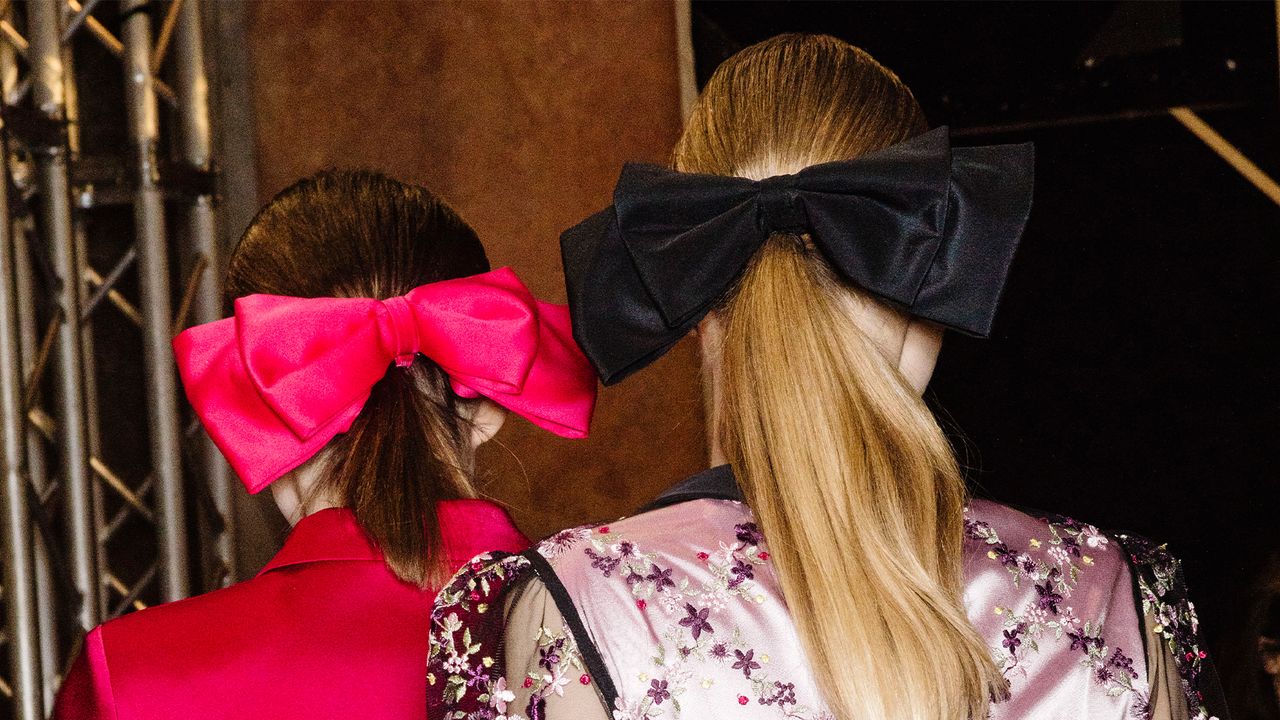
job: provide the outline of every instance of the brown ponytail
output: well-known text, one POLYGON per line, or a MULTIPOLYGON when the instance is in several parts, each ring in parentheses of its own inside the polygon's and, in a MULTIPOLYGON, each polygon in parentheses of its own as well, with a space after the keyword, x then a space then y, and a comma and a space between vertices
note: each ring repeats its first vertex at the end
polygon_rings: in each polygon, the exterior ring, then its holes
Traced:
MULTIPOLYGON (((230 258, 225 287, 227 301, 256 292, 303 297, 394 297, 422 284, 480 273, 489 269, 483 248, 473 231, 445 203, 426 190, 368 171, 326 171, 301 181, 277 194, 255 217, 230 258)), ((391 365, 347 433, 337 436, 318 456, 320 478, 316 490, 340 499, 381 549, 390 568, 402 579, 417 584, 437 584, 446 574, 435 507, 440 500, 475 496, 469 424, 459 414, 462 401, 454 394, 444 371, 421 355, 408 369, 391 365)))
MULTIPOLYGON (((770 545, 780 584, 827 705, 840 720, 951 720, 986 717, 989 699, 1004 694, 1004 681, 961 605, 964 484, 948 441, 920 398, 855 321, 861 303, 875 302, 836 277, 805 236, 776 234, 769 239, 711 321, 721 323, 718 345, 706 350, 720 357, 721 385, 714 414, 719 438, 770 545)), ((752 46, 726 62, 710 81, 675 152, 676 169, 759 178, 793 172, 812 164, 851 157, 901 141, 925 128, 917 104, 897 78, 862 51, 831 37, 789 35, 752 46)))

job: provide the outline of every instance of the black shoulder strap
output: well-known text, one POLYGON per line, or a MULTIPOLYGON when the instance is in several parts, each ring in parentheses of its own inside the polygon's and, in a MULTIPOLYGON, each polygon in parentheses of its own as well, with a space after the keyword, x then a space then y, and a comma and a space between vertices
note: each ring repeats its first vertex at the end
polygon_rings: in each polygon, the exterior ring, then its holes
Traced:
POLYGON ((534 547, 522 553, 531 563, 540 580, 548 590, 574 639, 586 667, 596 685, 605 706, 606 714, 611 714, 616 707, 618 693, 597 646, 593 642, 568 592, 551 566, 543 555, 534 547))

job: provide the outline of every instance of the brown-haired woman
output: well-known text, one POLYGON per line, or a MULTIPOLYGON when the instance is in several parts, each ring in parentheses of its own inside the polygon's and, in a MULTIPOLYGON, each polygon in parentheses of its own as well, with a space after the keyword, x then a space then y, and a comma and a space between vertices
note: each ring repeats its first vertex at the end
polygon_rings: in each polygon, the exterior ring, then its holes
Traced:
POLYGON ((293 529, 281 550, 254 579, 215 592, 125 616, 93 629, 57 700, 56 719, 149 720, 161 718, 375 718, 420 720, 426 712, 421 670, 427 660, 427 618, 440 581, 482 549, 521 550, 527 543, 501 508, 476 496, 474 450, 497 431, 509 409, 565 437, 586 435, 596 379, 570 337, 567 309, 537 302, 509 269, 491 270, 477 235, 442 201, 425 189, 370 172, 330 171, 302 180, 277 195, 255 218, 231 256, 225 289, 235 317, 189 329, 173 343, 185 390, 198 416, 251 493, 268 486, 293 529))
POLYGON ((1197 637, 1194 610, 1178 587, 1176 564, 1160 547, 1067 519, 1032 516, 993 502, 970 500, 950 445, 919 396, 931 375, 945 327, 986 336, 1030 207, 1030 147, 951 148, 945 129, 929 131, 914 97, 896 76, 860 49, 829 36, 783 35, 748 48, 726 61, 711 78, 675 150, 673 168, 627 166, 614 192, 614 204, 561 237, 575 335, 606 384, 624 379, 695 329, 700 340, 714 468, 678 484, 645 511, 624 520, 561 532, 519 556, 499 558, 454 580, 436 613, 437 677, 447 710, 549 718, 838 718, 842 720, 957 720, 965 718, 1207 718, 1219 705, 1215 682, 1197 637), (506 672, 488 684, 460 684, 476 663, 500 663, 506 672), (482 647, 460 650, 458 621, 482 647), (492 593, 492 580, 501 576, 509 594, 492 593), (485 610, 466 601, 478 587, 485 610))

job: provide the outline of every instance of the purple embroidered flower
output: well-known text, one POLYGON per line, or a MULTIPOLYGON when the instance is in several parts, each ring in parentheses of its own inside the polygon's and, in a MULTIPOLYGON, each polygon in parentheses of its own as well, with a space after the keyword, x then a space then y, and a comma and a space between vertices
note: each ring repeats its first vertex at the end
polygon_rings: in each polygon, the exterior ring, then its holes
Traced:
POLYGON ((671 576, 673 571, 669 568, 665 570, 654 564, 649 575, 643 579, 651 581, 655 584, 655 589, 660 591, 666 587, 675 587, 675 583, 671 576))
POLYGON ((633 568, 628 568, 627 573, 624 579, 629 587, 642 582, 645 580, 645 576, 637 572, 633 568))
POLYGON ((991 547, 990 552, 994 554, 996 559, 1006 568, 1016 568, 1018 565, 1018 554, 1010 549, 1008 545, 1000 541, 991 547))
POLYGON ((592 567, 601 571, 604 578, 610 578, 612 571, 618 567, 621 561, 619 558, 598 554, 592 548, 587 548, 584 553, 592 559, 592 567))
POLYGON ((754 579, 753 566, 749 563, 740 558, 734 557, 734 564, 730 570, 731 576, 729 583, 729 587, 736 587, 748 579, 754 579))
POLYGON ((1077 557, 1081 557, 1082 553, 1076 537, 1072 536, 1066 536, 1062 538, 1062 545, 1063 549, 1073 556, 1077 557))
POLYGON ((527 709, 527 714, 530 720, 545 720, 546 716, 546 702, 545 698, 541 697, 537 694, 531 696, 527 709))
POLYGON ((466 685, 469 687, 479 687, 489 682, 490 677, 481 666, 467 668, 467 676, 466 685))
POLYGON ((632 557, 635 553, 635 546, 631 541, 623 540, 615 547, 620 556, 625 557, 632 557))
POLYGON ((1106 664, 1110 667, 1124 672, 1134 679, 1138 679, 1138 674, 1133 666, 1133 660, 1126 656, 1119 647, 1117 648, 1108 660, 1106 664))
POLYGON ((776 703, 781 708, 785 708, 786 705, 797 703, 794 688, 794 683, 782 683, 775 680, 772 690, 768 695, 764 696, 759 699, 760 704, 765 705, 772 705, 776 703))
POLYGON ((753 660, 754 650, 749 649, 744 653, 739 650, 734 650, 734 654, 738 661, 732 665, 732 669, 743 671, 746 678, 750 678, 752 669, 758 669, 762 666, 753 660))
POLYGON ((664 700, 668 699, 672 696, 668 690, 668 682, 665 680, 659 680, 655 679, 651 681, 651 687, 647 690, 647 695, 652 698, 655 705, 661 704, 664 700))
POLYGON ((1002 641, 1002 645, 1007 648, 1012 656, 1016 658, 1018 647, 1023 643, 1019 636, 1021 632, 1021 626, 1012 630, 1007 630, 1003 631, 1004 637, 1002 641))
POLYGON ((724 643, 717 643, 712 646, 710 653, 712 657, 721 658, 721 659, 727 657, 728 651, 724 643))
POLYGON ((758 546, 762 544, 764 539, 762 534, 756 524, 751 522, 735 525, 736 536, 739 541, 747 545, 758 546))
POLYGON ((1048 582, 1036 585, 1036 590, 1039 597, 1038 607, 1049 611, 1055 615, 1060 614, 1059 605, 1063 600, 1063 596, 1054 590, 1052 588, 1048 582))
POLYGON ((1070 640, 1070 650, 1074 651, 1079 650, 1088 653, 1091 646, 1101 649, 1105 647, 1105 642, 1103 638, 1099 636, 1091 636, 1082 631, 1081 632, 1067 631, 1067 636, 1070 640))
POLYGON ((559 639, 545 647, 539 648, 539 665, 549 671, 553 671, 561 660, 561 650, 564 643, 564 639, 559 639))
POLYGON ((679 625, 689 628, 692 635, 695 640, 699 639, 702 632, 713 633, 714 629, 708 620, 710 609, 706 608, 699 610, 691 604, 686 603, 687 616, 679 621, 679 625))

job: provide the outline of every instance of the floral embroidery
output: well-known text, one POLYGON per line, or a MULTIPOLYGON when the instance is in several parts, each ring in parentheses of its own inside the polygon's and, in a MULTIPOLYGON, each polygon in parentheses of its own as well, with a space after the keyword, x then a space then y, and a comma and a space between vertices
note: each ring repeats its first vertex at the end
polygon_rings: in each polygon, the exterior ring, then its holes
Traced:
POLYGON ((1193 720, 1214 720, 1205 704, 1201 689, 1202 677, 1208 655, 1202 647, 1198 629, 1198 619, 1194 605, 1187 597, 1184 583, 1182 579, 1180 561, 1167 552, 1167 547, 1138 536, 1119 535, 1118 539, 1134 565, 1144 613, 1155 621, 1153 629, 1157 641, 1163 641, 1172 655, 1193 720))
MULTIPOLYGON (((744 619, 757 604, 778 602, 764 539, 754 522, 724 523, 722 539, 698 547, 622 535, 627 523, 565 530, 537 545, 537 552, 576 578, 622 592, 620 607, 648 619, 654 640, 646 663, 639 656, 625 669, 611 712, 615 720, 671 720, 688 713, 699 714, 708 702, 723 703, 754 717, 769 716, 789 720, 832 720, 815 696, 811 679, 777 672, 785 664, 768 659, 771 651, 793 668, 795 647, 769 647, 744 619)), ((1110 538, 1092 526, 1056 517, 1036 523, 1036 538, 1009 544, 995 527, 966 511, 966 554, 978 562, 991 561, 995 578, 1006 577, 1008 585, 995 594, 1020 599, 996 601, 989 640, 993 656, 1008 679, 1039 672, 1051 645, 1078 661, 1077 676, 1128 708, 1137 720, 1151 717, 1150 695, 1140 657, 1107 639, 1104 612, 1084 589, 1091 567, 1115 568, 1114 542, 1130 556, 1144 612, 1153 622, 1158 640, 1169 645, 1195 720, 1212 720, 1199 693, 1208 661, 1200 645, 1194 607, 1185 598, 1177 563, 1161 546, 1123 535, 1110 538)), ((496 665, 502 642, 502 615, 488 609, 502 606, 500 592, 532 573, 532 553, 525 556, 482 555, 440 593, 432 618, 428 695, 433 716, 453 720, 541 720, 552 698, 563 696, 573 683, 594 683, 570 632, 536 628, 535 649, 523 676, 502 677, 496 665)))
POLYGON ((1094 681, 1110 696, 1131 694, 1138 719, 1150 718, 1150 690, 1145 678, 1140 677, 1131 660, 1120 648, 1110 649, 1105 639, 1102 619, 1082 620, 1068 603, 1086 567, 1094 563, 1087 550, 1106 550, 1108 539, 1097 528, 1068 519, 1046 521, 1047 540, 1032 539, 1027 552, 1018 552, 1001 540, 997 531, 988 523, 973 519, 966 508, 965 533, 967 539, 989 545, 986 556, 1006 568, 1014 587, 1031 582, 1036 594, 1027 606, 1019 608, 996 607, 995 612, 1004 617, 1001 644, 996 657, 1006 678, 1024 670, 1045 639, 1068 640, 1070 651, 1080 653, 1080 663, 1091 672, 1094 681))
POLYGON ((679 565, 657 552, 646 552, 636 541, 605 527, 552 537, 540 549, 544 556, 564 557, 569 552, 581 552, 589 563, 584 565, 601 578, 623 584, 634 598, 635 609, 650 616, 659 639, 650 659, 653 678, 647 672, 638 674, 642 685, 627 698, 618 697, 613 710, 614 720, 649 720, 681 713, 681 697, 695 685, 707 690, 715 684, 707 670, 720 665, 739 674, 745 689, 732 695, 744 704, 754 701, 778 711, 778 717, 799 720, 821 720, 831 717, 824 711, 799 704, 795 683, 772 677, 766 670, 768 656, 732 623, 735 604, 744 603, 754 605, 765 601, 765 593, 757 583, 759 570, 769 560, 763 536, 755 522, 746 522, 733 526, 732 540, 720 541, 718 548, 705 548, 689 553, 711 577, 695 580, 675 568, 679 565))
MULTIPOLYGON (((520 715, 508 714, 509 705, 515 698, 504 677, 493 669, 498 660, 491 653, 501 645, 497 640, 501 632, 499 619, 490 616, 494 601, 511 581, 529 570, 530 562, 522 556, 495 553, 478 556, 438 594, 431 616, 431 639, 428 660, 427 687, 428 707, 441 710, 430 715, 448 720, 468 720, 472 718, 486 718, 492 720, 524 720, 520 715)), ((541 659, 550 659, 545 653, 541 659)))

